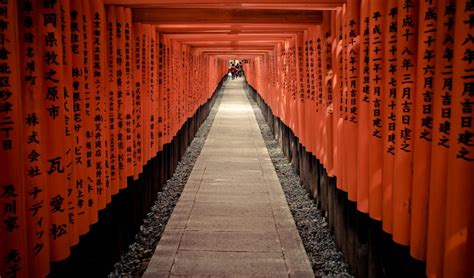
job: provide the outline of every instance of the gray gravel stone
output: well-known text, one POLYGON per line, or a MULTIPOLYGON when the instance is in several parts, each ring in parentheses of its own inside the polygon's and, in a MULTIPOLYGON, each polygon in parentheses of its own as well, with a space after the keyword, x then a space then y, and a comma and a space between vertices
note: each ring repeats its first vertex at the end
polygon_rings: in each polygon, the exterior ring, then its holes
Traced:
POLYGON ((343 254, 337 250, 334 237, 330 232, 326 219, 318 208, 315 202, 309 195, 303 186, 298 175, 293 168, 284 155, 279 145, 264 118, 258 106, 252 98, 248 96, 259 125, 261 132, 284 192, 289 206, 305 248, 310 260, 316 277, 352 277, 348 272, 347 266, 343 260, 343 254))

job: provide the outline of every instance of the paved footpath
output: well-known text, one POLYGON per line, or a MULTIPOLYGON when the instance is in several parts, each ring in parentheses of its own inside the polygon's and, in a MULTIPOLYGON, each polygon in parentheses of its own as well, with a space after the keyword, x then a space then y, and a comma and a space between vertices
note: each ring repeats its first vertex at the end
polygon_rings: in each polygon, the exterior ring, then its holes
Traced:
POLYGON ((251 106, 243 89, 243 79, 227 81, 222 100, 212 127, 199 157, 153 256, 143 277, 207 276, 224 277, 314 277, 309 260, 303 246, 287 204, 284 194, 262 137, 251 106))

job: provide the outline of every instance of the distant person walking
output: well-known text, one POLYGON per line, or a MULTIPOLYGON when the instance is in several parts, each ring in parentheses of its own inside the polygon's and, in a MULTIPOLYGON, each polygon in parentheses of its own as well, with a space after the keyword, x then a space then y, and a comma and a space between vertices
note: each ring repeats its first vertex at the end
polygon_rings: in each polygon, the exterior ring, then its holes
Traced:
POLYGON ((237 77, 238 71, 237 67, 232 64, 231 69, 230 67, 230 72, 232 76, 232 79, 235 79, 237 77))
POLYGON ((241 78, 240 77, 242 76, 242 65, 240 61, 236 66, 237 72, 237 77, 241 78))

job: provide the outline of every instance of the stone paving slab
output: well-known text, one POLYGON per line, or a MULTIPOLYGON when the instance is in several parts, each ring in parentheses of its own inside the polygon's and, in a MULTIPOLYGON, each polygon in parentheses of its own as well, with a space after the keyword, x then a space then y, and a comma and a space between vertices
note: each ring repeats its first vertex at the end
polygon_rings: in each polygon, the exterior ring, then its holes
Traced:
POLYGON ((215 202, 236 203, 269 203, 270 201, 269 194, 266 192, 218 192, 220 191, 212 192, 205 192, 199 191, 195 198, 196 202, 210 202, 217 203, 215 202))
POLYGON ((217 231, 259 231, 272 232, 276 231, 275 223, 273 219, 273 216, 269 217, 245 216, 230 216, 210 215, 192 214, 186 227, 187 230, 194 230, 217 231))
POLYGON ((223 251, 246 252, 280 252, 281 250, 279 246, 279 238, 277 232, 257 231, 229 231, 225 232, 221 231, 212 232, 206 231, 189 231, 184 234, 181 240, 180 246, 180 250, 209 251, 223 251))
POLYGON ((197 214, 213 216, 230 216, 234 215, 247 216, 269 217, 273 217, 273 212, 272 207, 270 203, 225 203, 221 202, 215 203, 208 203, 196 202, 192 209, 192 213, 197 214))
POLYGON ((223 98, 203 149, 195 164, 194 168, 143 277, 314 277, 312 269, 287 204, 285 197, 256 121, 251 107, 243 90, 243 80, 233 80, 226 84, 223 98))
POLYGON ((200 192, 213 192, 242 193, 254 192, 258 193, 267 192, 267 187, 263 184, 240 184, 242 185, 235 184, 213 183, 202 183, 201 186, 200 192))
POLYGON ((210 275, 218 277, 233 276, 241 276, 253 277, 257 276, 274 277, 288 277, 284 259, 281 252, 270 253, 252 252, 222 252, 200 251, 179 251, 175 259, 175 265, 170 274, 177 275, 196 275, 205 276, 210 275))

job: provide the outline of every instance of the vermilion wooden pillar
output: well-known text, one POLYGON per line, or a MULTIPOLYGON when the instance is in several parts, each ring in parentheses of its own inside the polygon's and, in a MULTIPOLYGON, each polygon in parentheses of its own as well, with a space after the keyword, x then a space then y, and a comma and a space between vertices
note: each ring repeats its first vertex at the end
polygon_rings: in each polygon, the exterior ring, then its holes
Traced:
POLYGON ((444 239, 445 231, 444 227, 446 219, 446 193, 448 185, 447 173, 448 171, 448 155, 450 146, 456 142, 450 142, 451 110, 453 71, 452 73, 453 58, 449 55, 444 55, 444 53, 448 53, 453 49, 454 39, 454 27, 445 24, 448 22, 454 22, 455 12, 455 1, 438 0, 437 10, 435 60, 434 90, 432 111, 433 115, 433 133, 431 147, 431 167, 429 191, 429 209, 428 216, 426 257, 427 265, 427 275, 431 277, 440 277, 443 275, 444 239))

